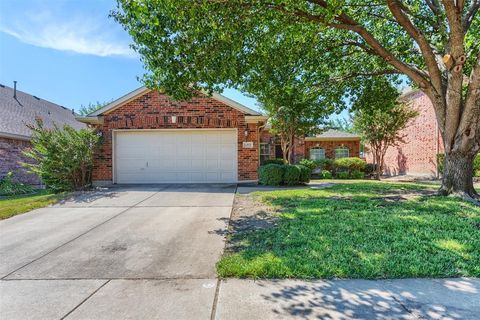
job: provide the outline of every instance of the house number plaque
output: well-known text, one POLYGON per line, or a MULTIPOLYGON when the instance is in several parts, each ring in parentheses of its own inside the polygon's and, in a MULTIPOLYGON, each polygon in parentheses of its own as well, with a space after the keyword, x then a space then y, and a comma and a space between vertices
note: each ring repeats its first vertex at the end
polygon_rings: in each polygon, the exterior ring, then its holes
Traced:
POLYGON ((243 142, 243 148, 253 148, 253 142, 243 142))

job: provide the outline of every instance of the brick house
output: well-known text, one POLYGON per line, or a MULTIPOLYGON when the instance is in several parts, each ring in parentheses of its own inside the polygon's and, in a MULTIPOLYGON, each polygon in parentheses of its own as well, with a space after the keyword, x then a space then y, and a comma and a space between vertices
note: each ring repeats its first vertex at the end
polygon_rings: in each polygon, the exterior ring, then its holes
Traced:
POLYGON ((36 119, 41 119, 45 127, 50 128, 55 124, 61 127, 66 124, 78 129, 85 127, 85 125, 75 120, 75 115, 72 110, 18 90, 16 90, 16 82, 13 88, 0 84, 0 179, 4 177, 9 171, 13 172, 15 179, 26 184, 39 185, 40 181, 39 177, 26 171, 19 163, 27 161, 21 152, 30 147, 31 131, 25 124, 35 124, 36 119))
MULTIPOLYGON (((297 162, 305 158, 314 160, 323 159, 333 159, 345 157, 360 157, 360 136, 353 134, 332 129, 328 130, 315 136, 299 137, 295 138, 294 160, 297 162)), ((262 161, 269 159, 282 158, 282 151, 278 139, 269 133, 268 128, 262 132, 261 139, 260 153, 262 161)))
MULTIPOLYGON (((94 160, 93 181, 95 185, 157 183, 171 183, 254 182, 258 180, 258 169, 262 159, 281 157, 281 152, 276 138, 270 134, 267 125, 267 117, 258 112, 216 93, 211 96, 202 94, 187 101, 176 101, 161 92, 142 87, 116 100, 88 116, 76 118, 96 128, 103 138, 103 143, 94 160)), ((321 135, 297 138, 295 154, 297 160, 307 157, 312 159, 359 156, 360 140, 359 136, 333 130, 329 130, 321 135)))
MULTIPOLYGON (((384 174, 393 176, 400 175, 405 175, 429 177, 437 177, 438 175, 436 158, 438 153, 443 153, 443 146, 442 139, 437 124, 434 110, 430 100, 423 92, 416 90, 410 90, 401 96, 401 99, 407 101, 419 114, 416 118, 412 119, 405 129, 400 134, 405 138, 397 146, 388 148, 384 162, 384 174)), ((366 158, 368 162, 373 162, 373 156, 371 152, 366 152, 366 158)))
POLYGON ((223 96, 215 93, 211 96, 201 94, 188 101, 176 101, 161 93, 142 87, 114 101, 103 108, 85 117, 77 119, 97 128, 103 138, 103 143, 94 160, 93 181, 95 185, 107 185, 113 183, 199 183, 256 181, 258 177, 260 134, 266 120, 265 116, 223 96))

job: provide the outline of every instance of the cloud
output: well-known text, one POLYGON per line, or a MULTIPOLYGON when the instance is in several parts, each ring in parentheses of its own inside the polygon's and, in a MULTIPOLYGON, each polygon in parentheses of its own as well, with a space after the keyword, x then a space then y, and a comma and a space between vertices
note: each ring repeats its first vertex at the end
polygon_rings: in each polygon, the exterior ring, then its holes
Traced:
POLYGON ((132 58, 137 57, 136 53, 128 46, 128 37, 118 31, 118 27, 113 25, 109 22, 107 17, 94 19, 77 17, 66 21, 60 21, 47 12, 42 12, 35 15, 23 17, 24 19, 14 21, 3 19, 0 22, 0 31, 10 35, 25 43, 40 47, 83 54, 105 57, 110 56, 119 56, 132 58), (10 25, 5 25, 7 20, 10 25))

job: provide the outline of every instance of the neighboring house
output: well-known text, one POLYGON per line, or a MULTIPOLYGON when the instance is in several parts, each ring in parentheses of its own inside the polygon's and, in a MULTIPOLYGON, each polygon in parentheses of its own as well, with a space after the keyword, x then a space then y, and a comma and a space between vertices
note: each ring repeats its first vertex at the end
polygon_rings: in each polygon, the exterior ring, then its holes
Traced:
MULTIPOLYGON (((315 136, 299 137, 295 138, 294 159, 297 162, 305 158, 314 160, 325 159, 336 159, 346 157, 360 157, 360 136, 358 135, 331 129, 315 136)), ((282 152, 278 138, 270 134, 266 129, 262 134, 260 150, 261 161, 277 158, 282 158, 282 152)))
POLYGON ((51 128, 55 124, 60 127, 66 124, 78 129, 86 126, 75 120, 75 115, 72 110, 18 90, 7 86, 0 84, 0 179, 12 170, 14 176, 18 181, 29 184, 39 184, 40 180, 36 175, 29 173, 19 163, 27 161, 21 152, 31 146, 30 140, 31 131, 26 125, 36 123, 36 119, 41 119, 47 128, 51 128))
MULTIPOLYGON (((406 128, 399 133, 403 138, 403 142, 399 142, 397 146, 388 148, 384 162, 384 174, 389 175, 408 175, 415 176, 434 177, 438 176, 437 165, 437 153, 443 153, 443 145, 440 133, 437 124, 435 113, 431 101, 423 92, 415 90, 410 90, 402 95, 401 99, 406 101, 411 104, 412 108, 418 111, 419 115, 409 122, 406 128)), ((373 156, 371 152, 367 152, 366 157, 368 162, 373 162, 373 156)))
POLYGON ((254 181, 258 180, 259 152, 259 134, 267 118, 259 113, 216 93, 211 96, 201 95, 188 101, 176 101, 161 93, 142 87, 114 101, 90 115, 77 119, 97 128, 103 137, 103 144, 94 161, 93 181, 96 186, 114 183, 201 183, 254 181))

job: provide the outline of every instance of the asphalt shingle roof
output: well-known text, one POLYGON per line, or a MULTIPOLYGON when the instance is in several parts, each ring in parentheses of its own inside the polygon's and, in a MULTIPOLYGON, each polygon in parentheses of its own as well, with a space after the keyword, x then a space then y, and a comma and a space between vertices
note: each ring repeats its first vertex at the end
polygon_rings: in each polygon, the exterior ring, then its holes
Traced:
POLYGON ((355 134, 350 133, 332 129, 330 129, 328 130, 315 136, 317 138, 360 138, 360 136, 355 134))
POLYGON ((14 98, 14 89, 8 86, 0 85, 0 136, 2 133, 6 134, 27 137, 31 136, 31 130, 26 127, 26 124, 34 124, 37 118, 42 119, 45 127, 52 128, 54 124, 60 127, 67 124, 77 129, 84 128, 85 124, 75 120, 75 114, 70 110, 64 107, 26 93, 18 90, 16 94, 17 98, 14 98))

